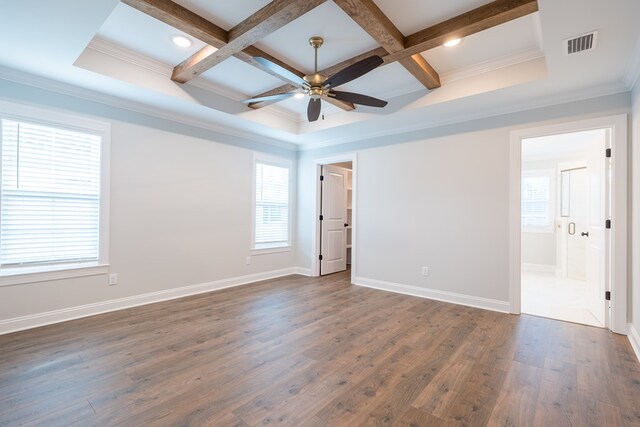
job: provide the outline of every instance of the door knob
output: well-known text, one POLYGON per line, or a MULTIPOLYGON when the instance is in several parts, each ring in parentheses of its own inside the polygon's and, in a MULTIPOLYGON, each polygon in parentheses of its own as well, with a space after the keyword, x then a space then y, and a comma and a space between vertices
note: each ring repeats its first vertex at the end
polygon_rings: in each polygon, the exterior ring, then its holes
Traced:
POLYGON ((348 227, 349 225, 350 224, 344 223, 344 227, 348 227))
POLYGON ((583 232, 582 231, 581 236, 585 236, 587 237, 589 236, 589 232, 583 232))

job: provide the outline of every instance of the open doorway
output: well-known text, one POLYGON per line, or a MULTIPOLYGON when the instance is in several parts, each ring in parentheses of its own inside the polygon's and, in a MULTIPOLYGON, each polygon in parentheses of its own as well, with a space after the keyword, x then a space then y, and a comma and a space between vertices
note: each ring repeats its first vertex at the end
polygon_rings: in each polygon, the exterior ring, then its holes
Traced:
POLYGON ((312 160, 313 174, 315 181, 312 211, 314 215, 311 239, 311 268, 313 276, 332 274, 341 271, 347 271, 352 282, 356 275, 357 261, 357 153, 353 152, 312 160))
MULTIPOLYGON (((628 118, 626 114, 612 116, 596 117, 570 122, 552 124, 531 128, 511 131, 509 156, 510 160, 509 253, 509 287, 510 313, 521 314, 522 297, 522 199, 523 141, 534 138, 596 130, 605 130, 610 145, 602 152, 590 151, 599 157, 605 170, 606 179, 598 181, 609 183, 606 189, 610 193, 605 196, 605 211, 598 223, 590 224, 588 240, 601 241, 604 233, 604 242, 605 262, 593 264, 588 251, 585 274, 604 278, 604 289, 593 286, 593 293, 589 295, 589 300, 594 302, 594 309, 604 311, 604 327, 620 334, 627 334, 627 290, 628 194, 628 140, 627 136, 628 118), (596 227, 592 232, 591 225, 596 227)), ((603 205, 589 202, 589 221, 598 221, 597 216, 591 214, 592 210, 601 209, 603 205)), ((562 227, 562 221, 567 221, 567 235, 570 221, 557 212, 553 217, 560 218, 560 224, 554 223, 557 234, 558 226, 562 227)), ((561 199, 560 191, 556 193, 556 212, 562 208, 562 202, 567 203, 567 198, 561 199)), ((554 300, 557 294, 553 294, 546 299, 547 303, 554 300)), ((583 231, 578 232, 577 222, 575 232, 580 238, 583 231)), ((562 181, 556 169, 556 181, 562 181)), ((563 265, 561 259, 554 268, 563 265)), ((591 171, 599 171, 597 167, 591 171)))
POLYGON ((352 257, 352 250, 353 186, 353 172, 352 161, 320 165, 320 210, 319 219, 320 239, 319 272, 321 276, 344 271, 350 269, 352 257))
POLYGON ((610 194, 610 176, 606 148, 610 147, 610 129, 595 129, 522 139, 522 170, 521 217, 522 221, 521 260, 522 312, 551 318, 605 328, 608 309, 605 293, 608 288, 608 278, 606 274, 609 256, 605 230, 610 194))

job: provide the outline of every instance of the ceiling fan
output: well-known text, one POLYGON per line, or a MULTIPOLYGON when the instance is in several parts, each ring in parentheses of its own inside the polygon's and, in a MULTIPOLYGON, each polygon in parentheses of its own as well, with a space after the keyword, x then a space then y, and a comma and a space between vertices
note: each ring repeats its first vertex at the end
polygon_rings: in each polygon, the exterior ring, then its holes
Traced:
MULTIPOLYGON (((373 55, 349 66, 330 77, 318 73, 317 61, 318 57, 318 50, 322 45, 324 41, 322 37, 314 36, 309 39, 309 43, 315 50, 315 62, 314 73, 307 75, 302 78, 286 69, 262 57, 254 57, 255 60, 288 80, 298 82, 302 91, 310 96, 307 112, 309 122, 316 121, 319 117, 321 109, 321 100, 330 98, 361 105, 381 108, 387 105, 387 101, 361 94, 334 90, 333 88, 349 82, 358 78, 371 71, 383 63, 382 57, 373 55)), ((244 103, 255 103, 267 101, 278 101, 290 98, 301 92, 297 90, 287 93, 260 97, 243 100, 244 103)))

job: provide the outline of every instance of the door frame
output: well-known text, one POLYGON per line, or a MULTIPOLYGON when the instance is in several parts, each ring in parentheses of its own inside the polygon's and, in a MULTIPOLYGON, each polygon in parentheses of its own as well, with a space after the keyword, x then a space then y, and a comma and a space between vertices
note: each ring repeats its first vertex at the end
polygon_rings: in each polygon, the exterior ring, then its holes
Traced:
POLYGON ((311 271, 313 277, 320 277, 320 264, 319 260, 321 239, 320 229, 321 225, 319 220, 321 204, 321 189, 320 178, 322 166, 337 163, 352 161, 352 215, 351 224, 352 228, 351 255, 351 283, 356 276, 357 230, 357 152, 352 152, 329 157, 319 158, 313 159, 312 164, 314 171, 315 186, 313 188, 314 194, 312 200, 314 205, 311 211, 314 213, 311 241, 312 248, 311 271))
POLYGON ((521 163, 522 139, 606 128, 611 129, 611 146, 613 154, 611 161, 611 207, 610 218, 612 222, 610 233, 609 285, 611 290, 611 316, 609 325, 612 332, 627 335, 627 301, 628 295, 627 274, 628 186, 628 136, 628 114, 620 114, 523 129, 513 130, 510 137, 509 231, 509 287, 510 313, 521 314, 521 218, 521 163))

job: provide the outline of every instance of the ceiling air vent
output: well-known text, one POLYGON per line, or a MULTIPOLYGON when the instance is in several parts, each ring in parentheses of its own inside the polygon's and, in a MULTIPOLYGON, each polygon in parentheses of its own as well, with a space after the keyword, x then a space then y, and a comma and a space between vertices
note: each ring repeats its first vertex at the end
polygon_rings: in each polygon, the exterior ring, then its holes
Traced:
POLYGON ((594 49, 596 46, 597 34, 597 30, 589 33, 569 39, 565 40, 565 55, 569 55, 577 53, 594 49))

